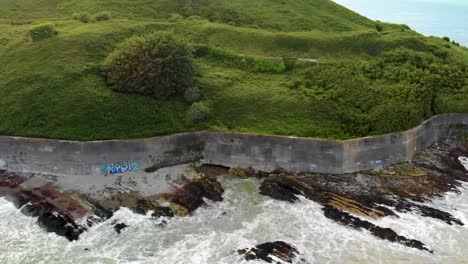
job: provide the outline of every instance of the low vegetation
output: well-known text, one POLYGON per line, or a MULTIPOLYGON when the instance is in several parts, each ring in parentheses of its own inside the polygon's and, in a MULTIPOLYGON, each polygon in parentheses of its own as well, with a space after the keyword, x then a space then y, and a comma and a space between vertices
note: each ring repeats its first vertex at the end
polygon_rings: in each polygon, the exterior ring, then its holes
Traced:
POLYGON ((111 13, 106 11, 101 11, 103 12, 96 13, 94 16, 94 20, 97 21, 104 21, 111 20, 112 18, 111 13))
POLYGON ((33 41, 37 41, 45 39, 55 37, 58 33, 56 26, 52 23, 44 23, 46 24, 41 24, 32 26, 30 30, 30 34, 33 41))
POLYGON ((77 20, 83 23, 88 23, 92 21, 92 16, 88 13, 84 12, 86 13, 74 13, 73 15, 73 19, 77 20))

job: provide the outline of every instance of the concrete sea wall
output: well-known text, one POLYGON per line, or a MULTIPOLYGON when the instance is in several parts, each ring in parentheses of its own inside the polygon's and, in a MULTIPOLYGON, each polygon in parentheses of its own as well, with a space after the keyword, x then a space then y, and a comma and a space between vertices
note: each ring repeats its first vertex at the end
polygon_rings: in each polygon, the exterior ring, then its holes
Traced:
POLYGON ((197 161, 223 166, 244 168, 251 167, 258 170, 269 171, 281 168, 291 171, 308 171, 339 174, 374 169, 385 165, 409 161, 420 151, 446 135, 450 126, 458 124, 468 125, 468 115, 458 114, 447 114, 433 117, 417 127, 404 132, 342 141, 236 133, 200 132, 180 134, 137 140, 105 141, 82 142, 14 137, 0 137, 0 169, 7 169, 20 172, 29 172, 55 175, 100 176, 130 174, 137 176, 164 167, 197 161))

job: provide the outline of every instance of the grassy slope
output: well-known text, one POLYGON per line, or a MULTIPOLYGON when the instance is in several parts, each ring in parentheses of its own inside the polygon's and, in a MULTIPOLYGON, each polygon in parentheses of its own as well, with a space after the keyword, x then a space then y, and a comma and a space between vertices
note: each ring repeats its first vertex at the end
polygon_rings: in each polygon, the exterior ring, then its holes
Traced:
MULTIPOLYGON (((344 10, 329 1, 315 0, 296 0, 285 6, 285 1, 261 1, 265 10, 265 2, 272 3, 264 13, 277 12, 280 19, 271 20, 269 14, 254 21, 240 19, 248 26, 259 26, 265 29, 245 28, 204 21, 191 21, 172 24, 165 20, 153 20, 167 16, 179 5, 176 1, 134 1, 129 6, 127 1, 50 1, 0 0, 0 17, 5 18, 0 24, 0 125, 0 134, 56 138, 67 138, 83 140, 117 138, 137 138, 193 130, 208 129, 336 138, 348 138, 354 136, 346 131, 330 111, 324 111, 328 106, 318 104, 310 105, 300 96, 289 91, 288 82, 298 73, 292 72, 278 74, 256 73, 230 67, 209 59, 196 59, 200 69, 204 98, 213 110, 208 122, 196 125, 185 122, 185 112, 188 106, 180 99, 165 101, 134 95, 119 94, 109 90, 99 70, 99 64, 118 42, 132 35, 155 30, 170 30, 198 42, 229 47, 237 52, 257 56, 273 56, 292 55, 331 60, 354 59, 367 59, 376 51, 380 52, 401 45, 424 51, 430 45, 439 45, 441 40, 425 38, 411 31, 402 32, 396 25, 386 25, 386 34, 378 34, 373 28, 373 22, 345 10, 341 21, 337 12, 344 10), (305 32, 282 32, 276 31, 292 24, 285 23, 291 16, 290 12, 276 10, 304 11, 297 19, 306 17, 310 3, 310 9, 319 8, 324 17, 333 16, 342 22, 330 25, 314 21, 315 29, 327 28, 332 33, 315 30, 305 32), (35 23, 46 20, 55 22, 60 33, 56 38, 33 43, 28 39, 29 24, 25 20, 35 23), (70 13, 82 11, 99 11, 104 9, 112 11, 117 19, 106 22, 84 24, 69 19, 70 13), (123 17, 135 18, 130 21, 123 17), (352 25, 348 19, 356 21, 352 25), (341 27, 348 24, 351 28, 341 27)), ((231 1, 207 1, 197 1, 199 14, 219 20, 216 16, 234 7, 231 1), (213 6, 209 13, 201 6, 213 6)), ((246 1, 240 0, 235 2, 243 7, 238 9, 248 18, 255 6, 245 5, 246 1)), ((466 51, 453 47, 451 56, 466 57, 466 51)), ((294 25, 293 29, 300 30, 301 26, 294 25)))
POLYGON ((59 18, 68 19, 74 12, 85 12, 94 13, 104 10, 110 11, 118 18, 144 19, 167 18, 173 13, 183 12, 187 14, 200 15, 214 21, 223 22, 228 17, 230 21, 245 26, 250 26, 285 31, 299 31, 315 29, 325 31, 347 31, 375 27, 373 22, 328 0, 239 0, 234 1, 230 0, 83 0, 79 1, 73 0, 0 0, 0 18, 22 20, 59 18))

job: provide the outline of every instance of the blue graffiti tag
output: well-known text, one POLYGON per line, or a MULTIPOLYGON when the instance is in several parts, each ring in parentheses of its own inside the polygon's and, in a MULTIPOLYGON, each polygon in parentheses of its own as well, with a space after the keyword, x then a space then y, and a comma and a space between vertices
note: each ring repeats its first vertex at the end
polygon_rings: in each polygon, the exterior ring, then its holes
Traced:
POLYGON ((104 164, 104 170, 106 173, 113 174, 122 174, 122 173, 135 171, 139 169, 139 164, 137 163, 122 162, 118 162, 114 164, 104 164))

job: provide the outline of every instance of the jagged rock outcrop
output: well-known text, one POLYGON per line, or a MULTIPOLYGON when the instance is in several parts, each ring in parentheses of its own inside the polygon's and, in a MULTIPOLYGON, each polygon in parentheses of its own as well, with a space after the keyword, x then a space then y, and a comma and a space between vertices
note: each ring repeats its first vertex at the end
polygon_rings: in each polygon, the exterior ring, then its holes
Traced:
MULTIPOLYGON (((255 260, 259 259, 265 261, 269 263, 291 263, 299 257, 299 253, 297 249, 285 242, 281 241, 274 242, 269 242, 258 245, 253 248, 249 249, 242 249, 238 250, 238 254, 244 255, 246 260, 255 260)), ((306 264, 305 260, 300 259, 298 263, 306 264)))
POLYGON ((78 195, 62 192, 54 186, 48 183, 36 183, 31 186, 27 186, 29 178, 14 173, 4 171, 0 173, 0 196, 5 196, 15 204, 24 214, 36 217, 39 225, 49 232, 53 232, 60 236, 64 236, 71 241, 78 239, 80 235, 102 217, 109 217, 111 213, 90 203, 78 195))
POLYGON ((433 251, 429 249, 421 242, 417 240, 407 238, 403 236, 398 235, 396 232, 389 228, 383 228, 375 225, 367 221, 354 216, 335 207, 326 205, 322 208, 324 215, 328 218, 333 220, 341 224, 351 227, 355 229, 363 229, 367 230, 376 237, 393 242, 399 243, 406 246, 418 249, 427 251, 433 254, 433 251))

